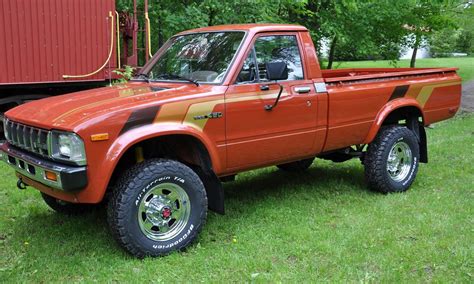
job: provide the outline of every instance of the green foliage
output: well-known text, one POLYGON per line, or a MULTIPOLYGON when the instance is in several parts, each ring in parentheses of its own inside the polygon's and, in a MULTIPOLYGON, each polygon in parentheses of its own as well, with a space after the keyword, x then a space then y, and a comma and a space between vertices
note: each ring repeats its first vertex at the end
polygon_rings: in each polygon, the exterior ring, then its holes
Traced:
MULTIPOLYGON (((408 0, 390 1, 386 0, 374 1, 340 0, 240 0, 178 0, 174 1, 157 0, 149 1, 152 36, 153 53, 172 35, 184 30, 212 25, 246 23, 291 23, 304 25, 309 28, 317 48, 320 50, 324 42, 333 49, 329 61, 338 60, 382 59, 393 60, 399 59, 401 47, 420 47, 433 34, 444 29, 451 31, 459 24, 463 29, 455 45, 456 49, 472 49, 473 14, 472 9, 468 9, 464 0, 408 0), (463 17, 465 24, 461 24, 459 17, 463 17)), ((132 0, 119 0, 117 6, 119 10, 131 10, 132 0)))
POLYGON ((469 54, 474 53, 474 6, 469 7, 471 8, 463 9, 462 13, 455 13, 453 17, 456 24, 456 28, 445 28, 434 33, 430 38, 430 50, 433 56, 439 57, 446 56, 453 52, 467 53, 469 54))
POLYGON ((120 69, 113 70, 112 72, 120 76, 120 78, 116 80, 116 82, 114 83, 121 84, 128 82, 133 76, 136 68, 126 65, 125 64, 125 69, 122 70, 120 69))

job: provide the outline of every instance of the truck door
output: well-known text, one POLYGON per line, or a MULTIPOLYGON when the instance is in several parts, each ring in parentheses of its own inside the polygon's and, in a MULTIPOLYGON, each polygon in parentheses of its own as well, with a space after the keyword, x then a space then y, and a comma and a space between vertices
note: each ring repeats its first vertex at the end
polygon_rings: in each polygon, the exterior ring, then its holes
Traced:
POLYGON ((316 93, 312 81, 305 77, 302 47, 298 43, 298 33, 273 33, 257 35, 247 52, 244 62, 240 62, 241 69, 234 82, 228 89, 225 96, 226 110, 225 116, 226 124, 227 169, 236 170, 250 167, 283 162, 310 156, 315 136, 315 132, 317 121, 316 93), (282 62, 286 62, 289 72, 288 79, 277 83, 266 80, 265 64, 269 62, 282 62), (283 92, 277 106, 271 110, 267 110, 266 106, 274 104, 280 88, 279 84, 283 85, 283 92))

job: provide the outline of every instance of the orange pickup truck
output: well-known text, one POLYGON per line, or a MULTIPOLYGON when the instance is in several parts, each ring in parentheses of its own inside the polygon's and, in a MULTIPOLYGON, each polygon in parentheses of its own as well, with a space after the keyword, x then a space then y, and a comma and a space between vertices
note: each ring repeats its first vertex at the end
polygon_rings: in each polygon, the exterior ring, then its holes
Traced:
POLYGON ((239 172, 275 165, 284 171, 303 171, 311 165, 315 157, 341 162, 358 157, 365 167, 365 175, 369 188, 385 193, 407 191, 415 178, 419 165, 428 161, 425 126, 454 116, 460 104, 461 80, 454 68, 406 68, 321 70, 316 52, 308 30, 300 25, 267 25, 232 25, 208 27, 183 32, 171 38, 129 83, 30 102, 8 111, 4 123, 7 142, 1 146, 1 158, 17 172, 19 189, 31 186, 39 190, 47 204, 56 211, 70 214, 86 211, 95 204, 107 202, 107 217, 113 236, 124 249, 138 257, 163 255, 186 247, 195 239, 205 223, 208 209, 224 213, 224 195, 221 182, 232 180, 239 172))

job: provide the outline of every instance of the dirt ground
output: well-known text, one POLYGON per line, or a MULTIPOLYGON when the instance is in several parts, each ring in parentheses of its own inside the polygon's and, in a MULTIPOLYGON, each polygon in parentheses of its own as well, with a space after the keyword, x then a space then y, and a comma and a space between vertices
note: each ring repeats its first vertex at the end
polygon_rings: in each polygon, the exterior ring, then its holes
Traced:
POLYGON ((462 84, 462 90, 461 109, 463 111, 470 112, 474 112, 474 80, 470 81, 469 81, 462 84))

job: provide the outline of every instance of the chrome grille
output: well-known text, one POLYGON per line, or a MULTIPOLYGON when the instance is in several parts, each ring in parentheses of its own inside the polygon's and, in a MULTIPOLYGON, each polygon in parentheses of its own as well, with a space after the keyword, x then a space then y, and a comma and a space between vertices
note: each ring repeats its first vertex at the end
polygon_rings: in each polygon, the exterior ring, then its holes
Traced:
POLYGON ((7 141, 11 144, 20 148, 39 154, 43 156, 49 156, 48 141, 49 131, 29 126, 6 119, 5 122, 5 132, 7 141))

